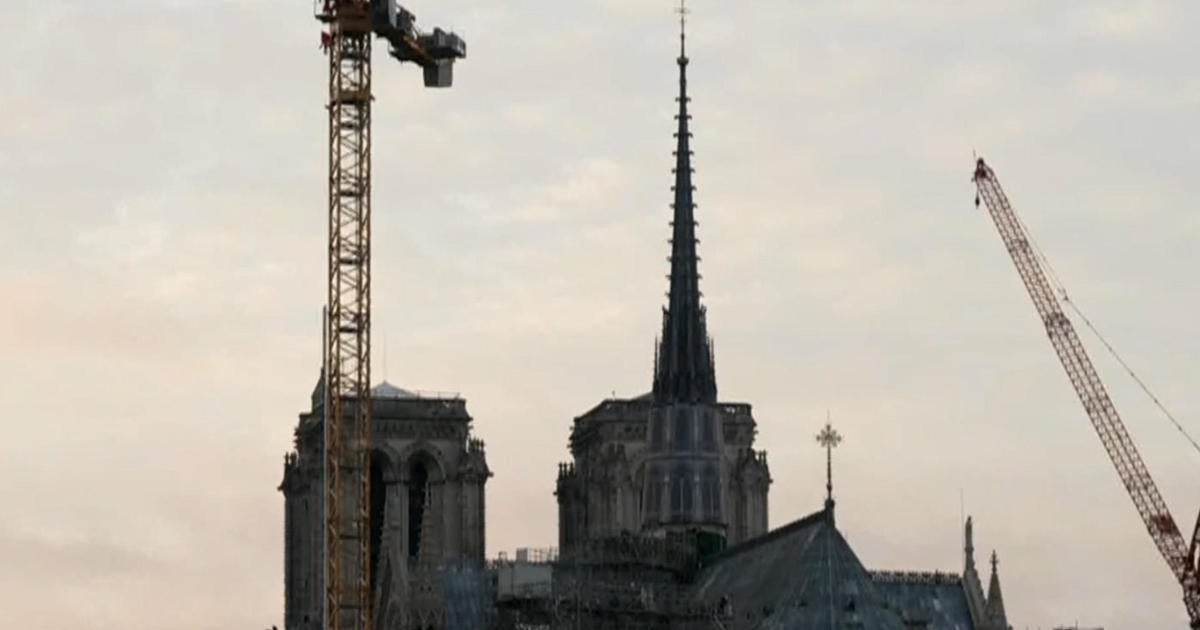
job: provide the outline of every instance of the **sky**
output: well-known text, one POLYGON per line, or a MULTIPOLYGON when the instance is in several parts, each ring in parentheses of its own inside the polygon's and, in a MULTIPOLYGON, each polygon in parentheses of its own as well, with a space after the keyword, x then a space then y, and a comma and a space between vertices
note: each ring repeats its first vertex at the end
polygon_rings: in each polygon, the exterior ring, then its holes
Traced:
MULTIPOLYGON (((1186 2, 862 0, 692 0, 689 52, 702 281, 722 400, 751 402, 771 467, 770 524, 777 527, 822 507, 825 457, 813 438, 829 416, 845 438, 833 461, 839 526, 868 568, 961 571, 961 515, 973 514, 980 565, 996 549, 1010 621, 1019 629, 1076 623, 1116 630, 1185 628, 1179 589, 1149 539, 1058 363, 987 213, 973 207, 972 152, 985 156, 1074 299, 1188 429, 1200 433, 1199 247, 1197 110, 1200 6, 1186 2)), ((0 605, 11 628, 91 630, 264 628, 282 622, 282 461, 318 373, 325 256, 325 62, 308 5, 280 0, 8 0, 0 33, 0 309, 0 506, 0 605)), ((374 376, 410 389, 462 392, 495 472, 487 493, 488 554, 556 544, 555 476, 573 419, 606 397, 647 392, 666 283, 678 26, 669 0, 411 1, 421 25, 454 27, 470 45, 451 90, 424 90, 418 72, 377 52, 375 72, 374 376)), ((1192 531, 1198 455, 1093 338, 1084 339, 1181 529, 1192 531)))

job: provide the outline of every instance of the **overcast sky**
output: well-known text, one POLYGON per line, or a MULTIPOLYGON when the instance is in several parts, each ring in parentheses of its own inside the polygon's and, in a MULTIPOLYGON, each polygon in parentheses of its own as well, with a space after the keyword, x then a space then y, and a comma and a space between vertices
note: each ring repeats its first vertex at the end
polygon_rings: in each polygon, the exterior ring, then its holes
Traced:
MULTIPOLYGON (((960 496, 975 519, 979 563, 997 549, 1010 620, 1019 628, 1074 623, 1124 630, 1184 628, 1180 591, 1147 535, 1058 364, 987 214, 973 207, 972 150, 985 155, 1077 301, 1189 428, 1200 431, 1199 248, 1196 115, 1200 102, 1195 2, 694 0, 690 54, 703 280, 722 400, 752 402, 773 475, 770 522, 777 526, 821 508, 824 459, 813 438, 829 412, 845 439, 834 461, 839 525, 868 568, 961 571, 960 496)), ((263 628, 282 621, 282 458, 318 374, 324 274, 325 64, 307 2, 278 0, 7 1, 0 25, 0 423, 0 604, 8 627, 84 630, 263 628)), ((424 91, 417 69, 397 66, 377 50, 375 128, 375 375, 408 388, 462 392, 496 474, 488 486, 488 553, 557 542, 553 480, 573 419, 607 396, 647 392, 666 276, 677 34, 670 0, 412 0, 421 25, 456 27, 470 45, 451 91, 424 91)), ((1182 529, 1192 531, 1200 457, 1089 338, 1098 365, 1182 529)))

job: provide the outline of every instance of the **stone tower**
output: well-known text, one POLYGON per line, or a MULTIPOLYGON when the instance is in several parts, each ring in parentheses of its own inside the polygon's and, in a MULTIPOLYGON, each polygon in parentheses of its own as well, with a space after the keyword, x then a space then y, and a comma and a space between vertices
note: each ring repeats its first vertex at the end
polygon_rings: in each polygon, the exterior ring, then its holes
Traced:
POLYGON ((625 533, 661 534, 673 531, 700 533, 710 548, 744 541, 764 533, 768 523, 768 491, 771 479, 764 452, 753 449, 757 424, 747 403, 718 402, 714 360, 699 284, 691 142, 686 73, 689 61, 681 34, 681 50, 678 58, 679 84, 672 217, 670 290, 654 362, 653 391, 631 399, 608 399, 574 420, 569 444, 573 462, 560 464, 555 492, 559 508, 559 545, 565 554, 582 542, 625 533))
MULTIPOLYGON (((465 400, 456 395, 418 394, 384 383, 372 389, 371 525, 370 552, 375 628, 442 628, 451 612, 442 577, 450 566, 459 575, 483 564, 485 552, 485 485, 491 473, 486 461, 483 442, 473 437, 465 400)), ((309 412, 302 413, 295 434, 295 450, 286 456, 281 490, 285 498, 285 630, 320 629, 322 621, 323 591, 323 410, 322 385, 317 385, 309 412)))

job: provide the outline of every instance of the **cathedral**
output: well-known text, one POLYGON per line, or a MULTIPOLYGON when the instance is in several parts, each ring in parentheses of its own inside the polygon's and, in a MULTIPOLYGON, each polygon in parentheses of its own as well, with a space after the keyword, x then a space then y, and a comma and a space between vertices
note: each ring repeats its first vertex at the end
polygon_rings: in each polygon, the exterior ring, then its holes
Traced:
MULTIPOLYGON (((485 487, 492 474, 462 397, 410 392, 385 383, 373 388, 369 543, 374 626, 381 630, 563 628, 664 630, 858 628, 869 630, 1009 630, 994 551, 986 591, 976 567, 972 519, 965 521, 962 573, 867 570, 837 527, 831 483, 824 505, 806 517, 769 530, 768 493, 772 481, 765 450, 756 450, 757 425, 749 403, 720 401, 706 312, 700 296, 685 37, 681 34, 668 302, 663 311, 650 392, 631 399, 608 398, 573 420, 568 441, 571 462, 559 464, 553 492, 558 504, 558 549, 541 557, 485 558, 485 487)), ((321 629, 324 585, 322 571, 322 384, 295 429, 295 450, 285 456, 282 490, 285 501, 285 629, 321 629)))
POLYGON ((678 121, 668 303, 662 312, 663 325, 656 354, 652 392, 631 400, 607 400, 574 421, 569 443, 574 462, 560 466, 556 490, 559 507, 559 546, 566 551, 583 540, 622 533, 693 530, 718 548, 757 537, 767 530, 767 492, 771 480, 764 451, 753 450, 756 425, 749 404, 718 402, 715 362, 700 293, 694 210, 686 71, 688 59, 681 50, 678 121))

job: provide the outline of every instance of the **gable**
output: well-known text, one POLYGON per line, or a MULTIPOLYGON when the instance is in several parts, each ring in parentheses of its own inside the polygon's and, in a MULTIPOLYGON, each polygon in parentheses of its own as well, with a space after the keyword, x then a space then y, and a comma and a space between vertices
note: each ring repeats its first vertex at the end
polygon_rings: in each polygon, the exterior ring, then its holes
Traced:
POLYGON ((747 627, 766 629, 825 627, 858 627, 868 630, 899 630, 903 628, 899 616, 887 607, 885 599, 846 541, 834 526, 831 512, 819 512, 724 552, 706 562, 695 582, 694 597, 706 605, 717 605, 723 597, 728 599, 736 622, 747 627))

